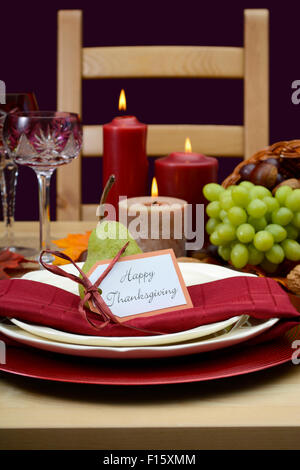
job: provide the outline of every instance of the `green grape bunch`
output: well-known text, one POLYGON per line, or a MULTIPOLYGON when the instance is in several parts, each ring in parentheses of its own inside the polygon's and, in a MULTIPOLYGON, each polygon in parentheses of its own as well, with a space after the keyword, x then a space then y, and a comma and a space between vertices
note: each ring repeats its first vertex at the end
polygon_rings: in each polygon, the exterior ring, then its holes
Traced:
POLYGON ((212 244, 218 247, 218 254, 223 260, 229 262, 237 269, 241 269, 248 264, 261 266, 267 272, 272 273, 276 271, 281 263, 286 260, 295 262, 300 261, 300 189, 293 189, 288 186, 280 186, 273 196, 270 190, 263 186, 254 184, 248 181, 243 181, 238 185, 234 185, 224 188, 220 185, 215 183, 210 183, 204 186, 203 191, 205 198, 209 201, 206 207, 206 212, 209 218, 206 224, 206 230, 212 244))

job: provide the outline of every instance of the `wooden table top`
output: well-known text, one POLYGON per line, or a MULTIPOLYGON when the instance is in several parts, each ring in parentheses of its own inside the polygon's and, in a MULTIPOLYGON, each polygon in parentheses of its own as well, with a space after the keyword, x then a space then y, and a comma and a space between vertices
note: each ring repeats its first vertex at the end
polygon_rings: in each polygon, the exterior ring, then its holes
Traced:
MULTIPOLYGON (((49 382, 4 373, 0 373, 0 449, 187 449, 300 449, 300 367, 289 363, 271 369, 247 375, 207 382, 158 386, 136 387, 120 387, 49 382)), ((72 232, 83 232, 94 227, 94 222, 56 222, 52 224, 52 236, 60 237, 72 232)), ((16 230, 29 234, 37 230, 37 223, 16 223, 16 230)))

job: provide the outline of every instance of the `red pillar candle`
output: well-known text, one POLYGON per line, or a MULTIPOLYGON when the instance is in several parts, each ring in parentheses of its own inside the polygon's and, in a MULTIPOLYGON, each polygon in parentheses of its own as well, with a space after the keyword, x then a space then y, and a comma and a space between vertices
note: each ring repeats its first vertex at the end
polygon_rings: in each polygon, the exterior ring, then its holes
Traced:
MULTIPOLYGON (((110 123, 103 125, 103 185, 105 185, 110 175, 115 174, 116 180, 108 196, 107 203, 112 204, 118 211, 119 196, 125 196, 128 198, 145 195, 147 190, 148 162, 146 152, 147 125, 139 122, 135 116, 121 116, 114 118, 110 123)), ((119 102, 119 109, 126 110, 126 103, 124 91, 122 89, 119 102)))
POLYGON ((192 151, 189 139, 186 140, 185 152, 176 152, 155 161, 155 174, 157 181, 160 195, 174 197, 186 200, 189 204, 193 204, 193 225, 195 228, 195 212, 196 204, 206 204, 207 202, 203 195, 203 188, 205 184, 217 181, 218 163, 216 158, 206 156, 202 154, 194 153, 192 151))

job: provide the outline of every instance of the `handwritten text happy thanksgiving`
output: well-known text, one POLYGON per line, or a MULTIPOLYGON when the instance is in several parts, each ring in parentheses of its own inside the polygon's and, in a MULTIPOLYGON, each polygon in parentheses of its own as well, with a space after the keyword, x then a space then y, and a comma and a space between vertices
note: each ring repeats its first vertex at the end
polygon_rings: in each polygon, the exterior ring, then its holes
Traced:
POLYGON ((117 303, 129 303, 133 301, 142 301, 146 300, 149 304, 152 303, 153 299, 157 297, 166 296, 173 300, 178 292, 177 288, 171 288, 151 289, 151 283, 154 279, 155 273, 154 271, 150 271, 134 272, 131 266, 130 268, 123 273, 119 281, 122 284, 126 282, 136 284, 138 287, 137 291, 133 294, 129 295, 121 295, 120 291, 116 290, 106 293, 106 302, 109 307, 111 307, 117 303), (150 289, 146 288, 150 285, 150 289))

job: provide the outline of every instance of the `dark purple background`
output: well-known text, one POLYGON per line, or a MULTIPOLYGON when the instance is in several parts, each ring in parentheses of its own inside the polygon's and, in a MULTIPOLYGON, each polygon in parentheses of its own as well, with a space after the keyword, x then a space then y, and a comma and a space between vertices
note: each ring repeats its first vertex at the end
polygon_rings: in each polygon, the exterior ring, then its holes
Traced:
MULTIPOLYGON (((243 46, 243 8, 269 8, 270 15, 270 142, 300 137, 299 123, 300 107, 291 103, 291 82, 300 78, 299 39, 299 23, 300 3, 295 1, 281 2, 275 7, 275 1, 256 2, 240 0, 237 5, 233 2, 190 0, 176 2, 169 0, 132 2, 128 1, 81 1, 23 2, 11 2, 1 3, 1 58, 0 79, 6 82, 8 92, 35 91, 40 109, 56 109, 56 27, 58 9, 82 9, 84 13, 83 46, 144 45, 210 45, 243 46)), ((86 125, 109 122, 117 113, 117 104, 120 88, 125 87, 129 113, 133 113, 142 121, 148 123, 186 123, 243 124, 243 82, 239 80, 160 79, 83 81, 83 120, 86 125)), ((32 170, 21 168, 17 192, 16 220, 38 219, 37 185, 36 178, 32 170)), ((83 203, 98 202, 101 189, 101 158, 86 158, 83 162, 83 203)), ((239 159, 221 159, 219 179, 223 179, 239 159)), ((52 181, 52 218, 55 218, 55 185, 52 181)))

